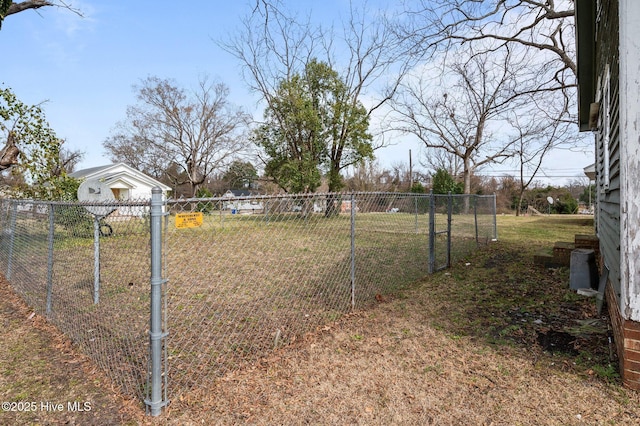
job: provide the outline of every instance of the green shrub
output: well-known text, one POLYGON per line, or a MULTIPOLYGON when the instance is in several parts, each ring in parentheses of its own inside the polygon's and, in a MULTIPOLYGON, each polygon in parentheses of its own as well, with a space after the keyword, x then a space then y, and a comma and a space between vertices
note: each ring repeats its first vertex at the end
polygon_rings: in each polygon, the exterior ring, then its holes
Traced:
MULTIPOLYGON (((204 214, 209 214, 213 210, 213 206, 212 202, 198 202, 196 206, 196 211, 201 212, 204 214)), ((196 193, 196 198, 210 198, 214 195, 206 188, 200 188, 196 193)))
MULTIPOLYGON (((86 210, 83 206, 74 205, 68 206, 57 206, 54 211, 54 222, 63 227, 70 232, 71 236, 79 238, 93 238, 94 234, 94 216, 86 210)), ((110 236, 113 231, 110 225, 103 220, 100 220, 100 236, 110 236)))
POLYGON ((91 214, 87 212, 85 208, 81 206, 56 206, 54 213, 54 222, 70 232, 73 237, 88 238, 93 236, 93 218, 91 214))

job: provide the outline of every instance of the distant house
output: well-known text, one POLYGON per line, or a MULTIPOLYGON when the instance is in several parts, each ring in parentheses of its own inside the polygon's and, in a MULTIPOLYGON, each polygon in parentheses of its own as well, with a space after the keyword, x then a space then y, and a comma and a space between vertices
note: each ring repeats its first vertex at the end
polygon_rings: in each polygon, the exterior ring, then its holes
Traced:
POLYGON ((246 197, 251 196, 251 192, 248 190, 237 190, 233 189, 235 190, 227 190, 223 195, 223 197, 227 198, 246 197))
POLYGON ((602 283, 606 283, 605 292, 624 384, 629 387, 640 390, 640 263, 638 257, 640 245, 640 125, 640 46, 638 35, 640 24, 640 0, 575 0, 577 38, 579 125, 581 131, 594 131, 596 156, 594 168, 584 171, 595 178, 596 192, 595 219, 601 257, 602 283))
POLYGON ((227 190, 221 197, 227 199, 223 204, 223 208, 226 210, 230 210, 233 214, 240 213, 244 214, 261 213, 264 211, 264 207, 260 200, 251 197, 251 192, 247 190, 227 190))
MULTIPOLYGON (((159 187, 162 191, 165 198, 171 189, 170 187, 131 167, 123 163, 119 163, 79 170, 70 174, 69 176, 81 180, 99 180, 110 188, 116 200, 125 201, 148 201, 151 197, 151 191, 153 187, 159 187)), ((139 216, 144 213, 144 209, 134 208, 121 208, 118 209, 117 214, 128 216, 139 216)))

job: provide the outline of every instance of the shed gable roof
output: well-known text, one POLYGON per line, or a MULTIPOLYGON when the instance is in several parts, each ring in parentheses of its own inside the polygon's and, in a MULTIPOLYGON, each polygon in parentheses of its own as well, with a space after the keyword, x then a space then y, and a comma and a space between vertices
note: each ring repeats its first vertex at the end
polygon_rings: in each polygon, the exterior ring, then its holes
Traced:
POLYGON ((69 176, 78 179, 103 179, 107 184, 119 181, 133 188, 140 186, 140 184, 151 187, 158 186, 164 191, 170 191, 170 187, 124 163, 117 163, 108 165, 95 167, 79 170, 70 174, 69 176))

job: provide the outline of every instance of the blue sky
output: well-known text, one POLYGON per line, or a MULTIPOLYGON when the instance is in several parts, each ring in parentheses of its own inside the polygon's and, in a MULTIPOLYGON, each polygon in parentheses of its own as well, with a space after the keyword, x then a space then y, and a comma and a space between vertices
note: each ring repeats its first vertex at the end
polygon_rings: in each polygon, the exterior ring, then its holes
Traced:
POLYGON ((250 98, 240 78, 236 62, 212 41, 233 29, 238 17, 248 8, 241 2, 197 1, 186 3, 189 7, 167 2, 92 2, 72 1, 85 14, 82 18, 66 10, 50 7, 9 16, 0 31, 0 41, 5 47, 0 74, 0 82, 11 88, 24 103, 33 104, 47 101, 43 106, 49 123, 58 136, 66 140, 69 147, 87 152, 81 168, 110 163, 102 148, 102 143, 116 122, 125 118, 126 106, 136 103, 132 86, 149 75, 175 79, 178 84, 188 87, 195 85, 200 75, 208 74, 225 82, 231 89, 231 101, 241 106, 250 98), (157 7, 157 3, 165 3, 165 7, 157 7))
MULTIPOLYGON (((148 76, 173 79, 181 86, 187 88, 195 86, 200 76, 208 75, 227 84, 230 89, 230 102, 244 107, 258 118, 262 112, 256 109, 257 99, 250 93, 241 78, 241 70, 238 61, 219 47, 214 40, 224 39, 239 28, 241 17, 250 12, 252 1, 195 0, 190 2, 108 1, 73 0, 71 4, 82 11, 84 18, 60 8, 50 7, 9 16, 0 30, 0 43, 3 48, 0 70, 0 84, 11 88, 21 101, 27 104, 46 102, 43 106, 48 121, 59 137, 65 139, 68 148, 86 152, 80 168, 110 164, 101 145, 116 123, 124 119, 127 106, 136 103, 132 86, 148 76)), ((287 5, 306 12, 312 10, 312 16, 327 26, 333 22, 338 26, 348 10, 348 0, 287 0, 287 5)), ((592 162, 593 153, 559 151, 548 164, 547 174, 551 176, 579 175, 582 168, 592 162)), ((399 139, 396 145, 376 152, 381 165, 386 167, 402 162, 407 163, 410 149, 416 165, 421 145, 408 138, 399 139)))

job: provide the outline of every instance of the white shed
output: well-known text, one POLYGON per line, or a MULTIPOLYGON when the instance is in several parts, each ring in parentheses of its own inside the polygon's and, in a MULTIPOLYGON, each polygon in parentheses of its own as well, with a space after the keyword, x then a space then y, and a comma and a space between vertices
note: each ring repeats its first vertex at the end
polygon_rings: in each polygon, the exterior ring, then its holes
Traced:
MULTIPOLYGON (((171 188, 155 179, 123 163, 118 163, 79 170, 70 174, 69 176, 81 180, 98 180, 102 182, 111 189, 116 200, 123 201, 145 201, 150 200, 152 188, 157 187, 161 188, 164 197, 166 198, 171 188)), ((122 207, 118 209, 120 215, 130 215, 139 216, 145 212, 138 212, 139 209, 129 207, 125 208, 122 207)))

